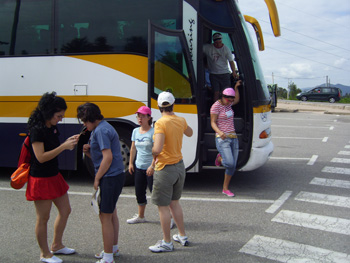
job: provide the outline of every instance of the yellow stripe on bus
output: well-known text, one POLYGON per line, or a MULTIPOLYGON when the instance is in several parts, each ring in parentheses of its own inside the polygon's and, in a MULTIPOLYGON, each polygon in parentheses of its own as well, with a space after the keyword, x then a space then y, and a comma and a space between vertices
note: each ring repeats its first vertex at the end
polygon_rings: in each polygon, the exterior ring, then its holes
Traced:
POLYGON ((271 111, 271 105, 260 105, 262 106, 254 107, 253 109, 253 113, 262 113, 271 111))
MULTIPOLYGON (((182 113, 197 114, 197 106, 192 104, 175 104, 174 107, 174 112, 182 113)), ((155 99, 151 99, 151 108, 159 110, 157 102, 155 99)))
POLYGON ((148 84, 148 58, 142 56, 127 54, 117 54, 113 55, 109 54, 107 55, 85 55, 69 56, 71 57, 91 62, 119 71, 142 81, 148 84))
MULTIPOLYGON (((77 113, 76 110, 78 106, 86 102, 92 102, 96 104, 100 107, 101 111, 105 118, 116 118, 130 115, 135 114, 138 108, 146 104, 127 98, 122 97, 110 96, 62 96, 66 101, 68 107, 65 113, 65 117, 70 118, 75 118, 77 113)), ((0 96, 0 117, 29 117, 31 113, 36 107, 41 96, 0 96)))

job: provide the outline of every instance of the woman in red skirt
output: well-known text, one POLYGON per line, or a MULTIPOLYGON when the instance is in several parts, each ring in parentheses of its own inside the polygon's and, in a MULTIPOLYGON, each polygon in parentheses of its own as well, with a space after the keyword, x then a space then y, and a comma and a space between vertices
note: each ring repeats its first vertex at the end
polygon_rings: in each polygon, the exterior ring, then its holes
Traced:
POLYGON ((26 197, 28 201, 34 201, 36 212, 36 226, 35 228, 36 236, 41 252, 39 261, 51 263, 59 263, 63 261, 53 254, 74 254, 75 250, 64 246, 62 242, 62 237, 71 209, 67 192, 69 187, 60 173, 58 167, 58 155, 65 150, 73 150, 78 141, 79 135, 73 136, 67 139, 64 143, 60 144, 59 139, 59 132, 57 128, 57 123, 63 119, 67 106, 65 100, 53 93, 45 93, 40 100, 38 106, 32 113, 28 122, 28 128, 30 136, 32 158, 28 182, 27 185, 26 197), (51 250, 48 245, 47 236, 47 225, 50 215, 52 203, 58 208, 58 214, 54 224, 54 235, 51 250))

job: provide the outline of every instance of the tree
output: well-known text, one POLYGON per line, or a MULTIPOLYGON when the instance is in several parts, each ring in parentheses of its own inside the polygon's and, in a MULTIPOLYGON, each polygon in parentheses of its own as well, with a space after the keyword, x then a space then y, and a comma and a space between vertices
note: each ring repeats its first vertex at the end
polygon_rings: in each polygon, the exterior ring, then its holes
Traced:
POLYGON ((292 100, 296 100, 296 95, 301 92, 301 90, 297 88, 296 84, 293 82, 292 82, 288 85, 289 91, 289 99, 292 100))
POLYGON ((287 90, 285 88, 279 87, 277 89, 277 98, 283 99, 287 99, 287 90))

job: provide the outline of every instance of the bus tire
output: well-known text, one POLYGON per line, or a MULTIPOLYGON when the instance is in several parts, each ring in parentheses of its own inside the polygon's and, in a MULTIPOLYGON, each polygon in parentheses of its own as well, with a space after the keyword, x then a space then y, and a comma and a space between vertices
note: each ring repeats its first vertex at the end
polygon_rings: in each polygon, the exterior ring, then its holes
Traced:
POLYGON ((125 176, 125 181, 124 186, 129 186, 134 184, 134 174, 130 174, 129 171, 129 161, 130 157, 131 141, 131 137, 132 131, 127 130, 127 129, 114 126, 119 136, 119 140, 120 144, 122 157, 124 166, 125 176))

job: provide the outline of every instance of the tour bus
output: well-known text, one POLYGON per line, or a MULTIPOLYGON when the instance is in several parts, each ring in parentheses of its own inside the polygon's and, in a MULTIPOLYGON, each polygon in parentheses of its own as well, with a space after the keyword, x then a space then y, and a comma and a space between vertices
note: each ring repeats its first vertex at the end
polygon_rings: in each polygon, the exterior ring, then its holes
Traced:
MULTIPOLYGON (((232 50, 238 73, 244 84, 239 89, 240 103, 234 106, 236 131, 239 139, 239 155, 237 169, 247 172, 263 165, 272 153, 270 96, 246 22, 256 24, 242 14, 235 0, 77 0, 0 0, 0 167, 16 167, 20 148, 26 134, 28 118, 44 93, 54 91, 65 99, 68 107, 63 120, 59 125, 61 140, 80 132, 82 125, 76 117, 76 107, 86 102, 96 103, 100 108, 104 117, 118 131, 126 171, 128 166, 132 131, 137 125, 135 112, 142 104, 151 107, 153 122, 161 117, 157 104, 157 95, 163 91, 171 91, 176 99, 174 110, 176 115, 184 117, 195 132, 193 137, 184 137, 182 152, 187 172, 198 172, 202 169, 215 168, 214 162, 217 151, 215 147, 215 135, 210 126, 209 111, 213 96, 205 80, 205 59, 203 53, 203 45, 212 43, 212 33, 221 32, 224 44, 232 50)), ((84 168, 81 146, 88 141, 89 134, 80 136, 80 142, 74 151, 66 151, 59 156, 60 168, 64 170, 79 170, 84 168)), ((279 26, 278 17, 273 0, 265 0, 269 8, 272 25, 279 26)), ((259 42, 263 39, 255 27, 259 42)), ((132 182, 132 176, 128 175, 126 180, 132 182)))

